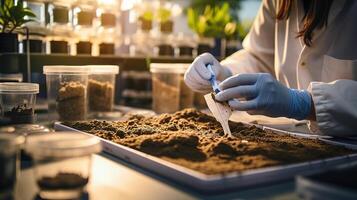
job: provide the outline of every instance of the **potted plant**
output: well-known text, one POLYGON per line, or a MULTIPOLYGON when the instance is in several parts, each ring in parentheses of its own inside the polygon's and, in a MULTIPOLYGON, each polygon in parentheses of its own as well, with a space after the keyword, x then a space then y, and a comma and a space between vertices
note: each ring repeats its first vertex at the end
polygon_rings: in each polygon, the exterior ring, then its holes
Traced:
POLYGON ((152 11, 151 10, 147 10, 143 12, 139 18, 139 20, 141 23, 141 29, 144 31, 150 31, 152 28, 152 23, 154 16, 152 11))
POLYGON ((0 53, 9 52, 18 52, 18 38, 17 29, 21 28, 24 24, 34 20, 30 18, 36 17, 34 13, 28 8, 24 8, 22 0, 19 0, 16 5, 13 0, 4 0, 0 7, 0 53))
POLYGON ((158 9, 157 18, 160 24, 160 31, 163 33, 172 33, 173 31, 173 22, 171 18, 172 16, 172 14, 170 10, 162 7, 158 9))
POLYGON ((224 44, 225 34, 224 30, 226 25, 231 22, 235 20, 231 15, 230 12, 231 9, 229 4, 226 2, 220 5, 216 5, 212 7, 211 5, 207 5, 201 14, 198 9, 188 8, 187 13, 188 24, 190 28, 196 32, 199 38, 198 53, 204 53, 201 51, 208 51, 209 48, 212 54, 218 57, 223 57, 225 53, 225 49, 224 44), (212 44, 213 42, 213 48, 210 48, 212 44))

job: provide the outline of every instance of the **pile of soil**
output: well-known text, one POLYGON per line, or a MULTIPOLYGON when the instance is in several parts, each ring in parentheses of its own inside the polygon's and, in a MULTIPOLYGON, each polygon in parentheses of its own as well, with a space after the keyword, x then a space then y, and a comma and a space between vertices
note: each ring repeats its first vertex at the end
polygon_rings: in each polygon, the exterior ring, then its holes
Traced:
POLYGON ((353 153, 353 151, 340 147, 329 145, 319 141, 308 139, 295 138, 290 136, 277 134, 272 132, 265 131, 254 126, 248 126, 241 123, 229 122, 233 137, 227 137, 223 136, 223 130, 219 123, 212 117, 193 109, 186 109, 172 114, 164 114, 152 117, 134 116, 123 122, 96 121, 82 122, 66 122, 65 124, 75 128, 132 148, 161 158, 170 162, 207 174, 215 174, 233 172, 240 172, 246 170, 278 165, 282 165, 344 155, 353 153))

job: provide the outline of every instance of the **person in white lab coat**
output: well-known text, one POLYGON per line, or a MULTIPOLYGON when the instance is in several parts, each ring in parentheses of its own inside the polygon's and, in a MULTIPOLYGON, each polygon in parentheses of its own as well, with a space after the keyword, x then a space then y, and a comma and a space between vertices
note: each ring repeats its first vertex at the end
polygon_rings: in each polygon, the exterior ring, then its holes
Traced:
POLYGON ((219 81, 221 90, 215 97, 220 101, 227 101, 232 108, 254 114, 262 114, 273 117, 287 117, 301 120, 306 119, 310 120, 310 129, 315 133, 336 136, 357 136, 357 1, 351 0, 263 0, 261 7, 249 33, 243 42, 243 49, 237 52, 220 63, 211 55, 206 53, 197 57, 185 74, 185 82, 191 89, 202 93, 211 91, 209 80, 210 74, 206 67, 207 64, 212 64, 219 81))

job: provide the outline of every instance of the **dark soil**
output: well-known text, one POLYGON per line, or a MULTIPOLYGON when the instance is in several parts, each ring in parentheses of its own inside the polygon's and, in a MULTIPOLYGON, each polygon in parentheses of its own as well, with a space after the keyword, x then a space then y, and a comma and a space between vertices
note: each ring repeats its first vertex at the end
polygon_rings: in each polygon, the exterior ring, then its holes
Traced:
POLYGON ((33 123, 34 121, 34 110, 26 104, 21 104, 23 105, 18 105, 12 108, 10 109, 12 110, 6 111, 4 113, 4 117, 8 119, 9 119, 11 124, 28 123, 33 123))
POLYGON ((37 181, 39 187, 44 190, 51 190, 70 189, 76 189, 84 187, 88 182, 88 178, 85 178, 78 174, 72 173, 65 173, 61 172, 56 175, 57 176, 51 177, 43 177, 37 181))
POLYGON ((316 140, 296 138, 290 136, 277 134, 272 132, 264 131, 254 126, 248 126, 241 123, 230 122, 230 127, 234 137, 224 137, 222 128, 218 122, 212 117, 202 113, 194 109, 187 109, 171 114, 164 114, 153 117, 133 116, 128 120, 124 122, 95 121, 85 122, 68 122, 64 124, 132 148, 161 158, 176 164, 207 174, 214 174, 240 171, 278 165, 282 165, 314 160, 344 155, 353 153, 353 151, 340 147, 332 146, 316 140))

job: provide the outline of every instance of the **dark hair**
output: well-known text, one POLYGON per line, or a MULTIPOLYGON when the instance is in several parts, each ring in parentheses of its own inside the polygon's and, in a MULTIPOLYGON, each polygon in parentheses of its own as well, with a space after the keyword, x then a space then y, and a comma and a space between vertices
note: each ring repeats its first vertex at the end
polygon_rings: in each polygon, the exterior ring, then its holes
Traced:
MULTIPOLYGON (((305 44, 310 47, 312 45, 312 41, 313 31, 316 29, 320 29, 327 25, 329 12, 332 4, 333 0, 300 0, 303 1, 305 14, 302 20, 302 29, 297 33, 297 37, 302 37, 305 44)), ((289 18, 290 14, 294 1, 295 0, 281 0, 280 3, 276 18, 279 20, 285 20, 289 18)))

